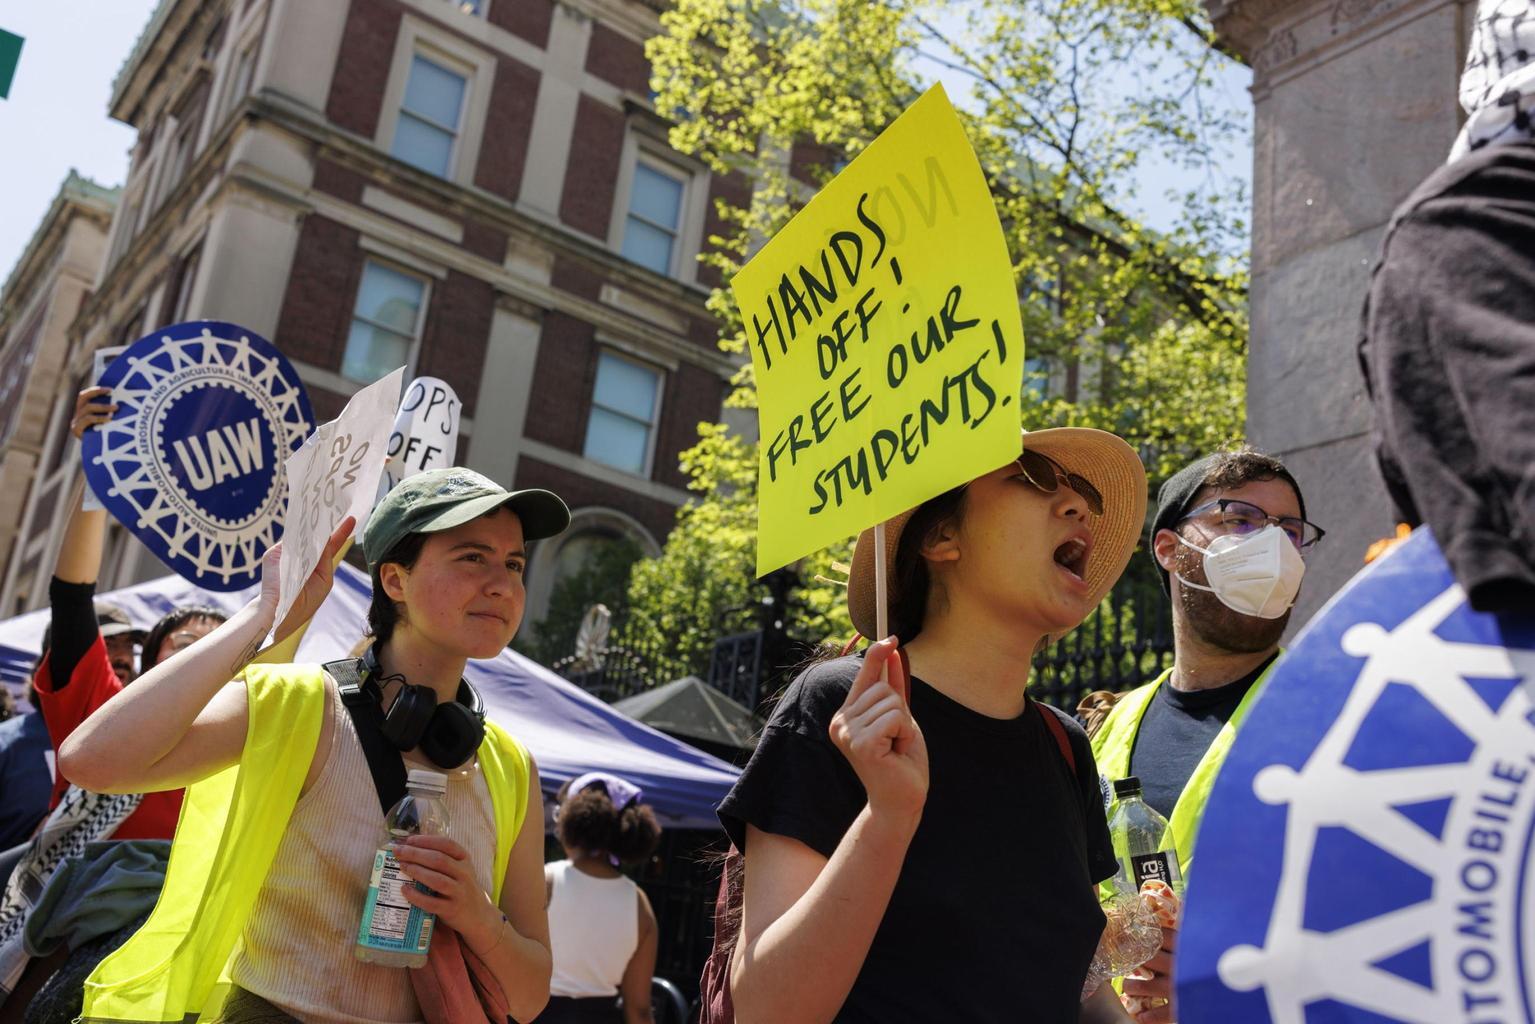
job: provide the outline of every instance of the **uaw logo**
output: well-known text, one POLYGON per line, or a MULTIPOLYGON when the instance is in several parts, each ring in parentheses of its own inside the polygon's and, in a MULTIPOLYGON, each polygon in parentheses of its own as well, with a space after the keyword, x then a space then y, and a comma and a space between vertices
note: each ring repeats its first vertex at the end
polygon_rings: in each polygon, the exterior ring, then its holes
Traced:
POLYGON ((1192 874, 1176 972, 1182 1024, 1529 1024, 1535 1004, 1535 882, 1531 840, 1535 819, 1535 608, 1507 618, 1473 612, 1426 529, 1356 578, 1305 630, 1246 721, 1211 797, 1199 836, 1200 868, 1192 874))
POLYGON ((159 557, 186 578, 208 589, 231 592, 257 582, 262 554, 281 537, 287 490, 283 462, 315 428, 308 397, 291 364, 264 338, 232 324, 204 321, 172 325, 139 340, 110 363, 99 383, 112 388, 118 411, 110 422, 83 435, 82 457, 88 481, 104 505, 159 557))

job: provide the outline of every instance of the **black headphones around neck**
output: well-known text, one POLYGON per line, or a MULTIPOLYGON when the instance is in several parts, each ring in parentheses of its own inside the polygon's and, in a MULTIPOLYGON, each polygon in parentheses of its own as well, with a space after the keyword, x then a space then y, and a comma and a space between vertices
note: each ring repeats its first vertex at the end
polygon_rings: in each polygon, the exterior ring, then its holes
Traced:
POLYGON ((439 703, 433 688, 409 683, 401 675, 383 676, 374 648, 370 646, 363 654, 363 688, 381 705, 383 698, 383 684, 398 680, 399 692, 383 711, 379 730, 393 746, 402 751, 419 748, 430 761, 445 769, 459 768, 475 755, 485 735, 485 709, 479 692, 465 680, 461 680, 455 702, 439 703))

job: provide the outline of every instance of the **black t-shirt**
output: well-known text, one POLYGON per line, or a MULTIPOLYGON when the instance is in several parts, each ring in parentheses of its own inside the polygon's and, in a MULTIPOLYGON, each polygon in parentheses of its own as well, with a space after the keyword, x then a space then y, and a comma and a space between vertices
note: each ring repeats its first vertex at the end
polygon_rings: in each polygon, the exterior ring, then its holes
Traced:
POLYGON ((1214 688, 1195 691, 1179 691, 1166 682, 1157 688, 1144 713, 1132 748, 1129 773, 1140 780, 1145 802, 1169 819, 1187 783, 1216 736, 1229 720, 1251 687, 1275 659, 1270 657, 1252 672, 1233 682, 1214 688))
MULTIPOLYGON (((994 719, 971 711, 914 677, 911 704, 928 748, 931 778, 925 808, 881 924, 838 1020, 839 1024, 896 1024, 902 1022, 1065 1024, 1078 1020, 1082 984, 1104 923, 1092 886, 1116 870, 1093 759, 1086 736, 1074 721, 1052 708, 1069 735, 1078 769, 1074 777, 1047 723, 1032 706, 1013 720, 994 719)), ((797 839, 829 858, 867 801, 855 771, 827 735, 830 720, 845 698, 861 662, 852 656, 822 663, 805 672, 784 694, 751 760, 718 812, 731 839, 744 850, 746 826, 797 839)))

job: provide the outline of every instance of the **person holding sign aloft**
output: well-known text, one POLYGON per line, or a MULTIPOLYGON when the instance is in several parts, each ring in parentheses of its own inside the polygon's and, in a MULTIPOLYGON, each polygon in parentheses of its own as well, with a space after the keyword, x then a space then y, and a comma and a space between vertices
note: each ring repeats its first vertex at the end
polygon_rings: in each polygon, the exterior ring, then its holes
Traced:
MULTIPOLYGON (((884 522, 890 633, 861 655, 824 661, 808 669, 786 690, 745 772, 720 808, 721 821, 745 858, 742 918, 729 978, 737 1021, 982 1022, 1025 1020, 1035 1024, 1128 1020, 1106 985, 1082 1002, 1084 979, 1105 923, 1093 887, 1116 870, 1086 734, 1067 716, 1034 701, 1026 692, 1033 651, 1077 627, 1115 583, 1135 548, 1146 506, 1145 470, 1129 444, 1100 430, 1065 428, 1024 434, 1017 459, 884 522)), ((859 536, 847 591, 853 622, 862 633, 876 631, 875 529, 859 536)))
MULTIPOLYGON (((87 982, 84 1020, 337 1021, 419 1021, 449 929, 476 977, 499 991, 503 1016, 530 1021, 548 1000, 551 964, 542 872, 542 811, 536 769, 523 746, 484 716, 478 696, 462 676, 468 658, 494 658, 510 642, 522 619, 527 542, 560 533, 570 522, 566 504, 546 490, 507 491, 475 472, 452 467, 404 480, 373 509, 362 541, 374 588, 369 620, 375 643, 363 658, 307 666, 253 663, 279 608, 279 545, 263 560, 261 594, 209 637, 156 667, 82 725, 60 754, 67 774, 106 792, 189 786, 162 898, 149 922, 87 982), (449 835, 413 835, 391 848, 410 884, 400 891, 404 901, 435 915, 431 963, 420 973, 358 960, 353 952, 382 826, 380 808, 391 769, 403 788, 406 767, 444 774, 449 835)), ((329 590, 334 559, 356 524, 350 516, 342 521, 292 600, 287 622, 309 619, 329 590)), ((296 528, 284 542, 304 540, 296 528)))
MULTIPOLYGON (((178 650, 211 632, 225 619, 222 611, 206 605, 175 608, 147 632, 135 629, 121 607, 93 600, 107 535, 108 513, 100 507, 88 508, 82 500, 74 509, 66 525, 49 587, 50 621, 43 657, 34 673, 34 687, 54 748, 58 749, 80 723, 133 681, 140 668, 146 671, 178 650), (142 645, 137 666, 134 657, 135 644, 142 645)), ((183 796, 180 791, 148 792, 109 835, 118 839, 166 839, 173 835, 183 796)), ((109 388, 92 386, 78 392, 69 428, 76 439, 110 421, 116 409, 109 388)), ((71 781, 61 772, 56 778, 50 807, 57 807, 71 781)), ((81 480, 82 497, 90 486, 81 480)))

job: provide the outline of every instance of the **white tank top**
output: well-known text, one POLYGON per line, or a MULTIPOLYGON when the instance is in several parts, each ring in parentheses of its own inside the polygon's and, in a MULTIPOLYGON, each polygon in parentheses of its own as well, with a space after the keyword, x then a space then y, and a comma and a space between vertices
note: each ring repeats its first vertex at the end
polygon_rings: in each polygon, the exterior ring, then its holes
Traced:
POLYGON ((638 945, 638 888, 628 877, 600 878, 581 872, 568 859, 545 865, 545 874, 552 886, 548 910, 553 964, 551 994, 568 997, 599 997, 616 995, 622 976, 638 945))

